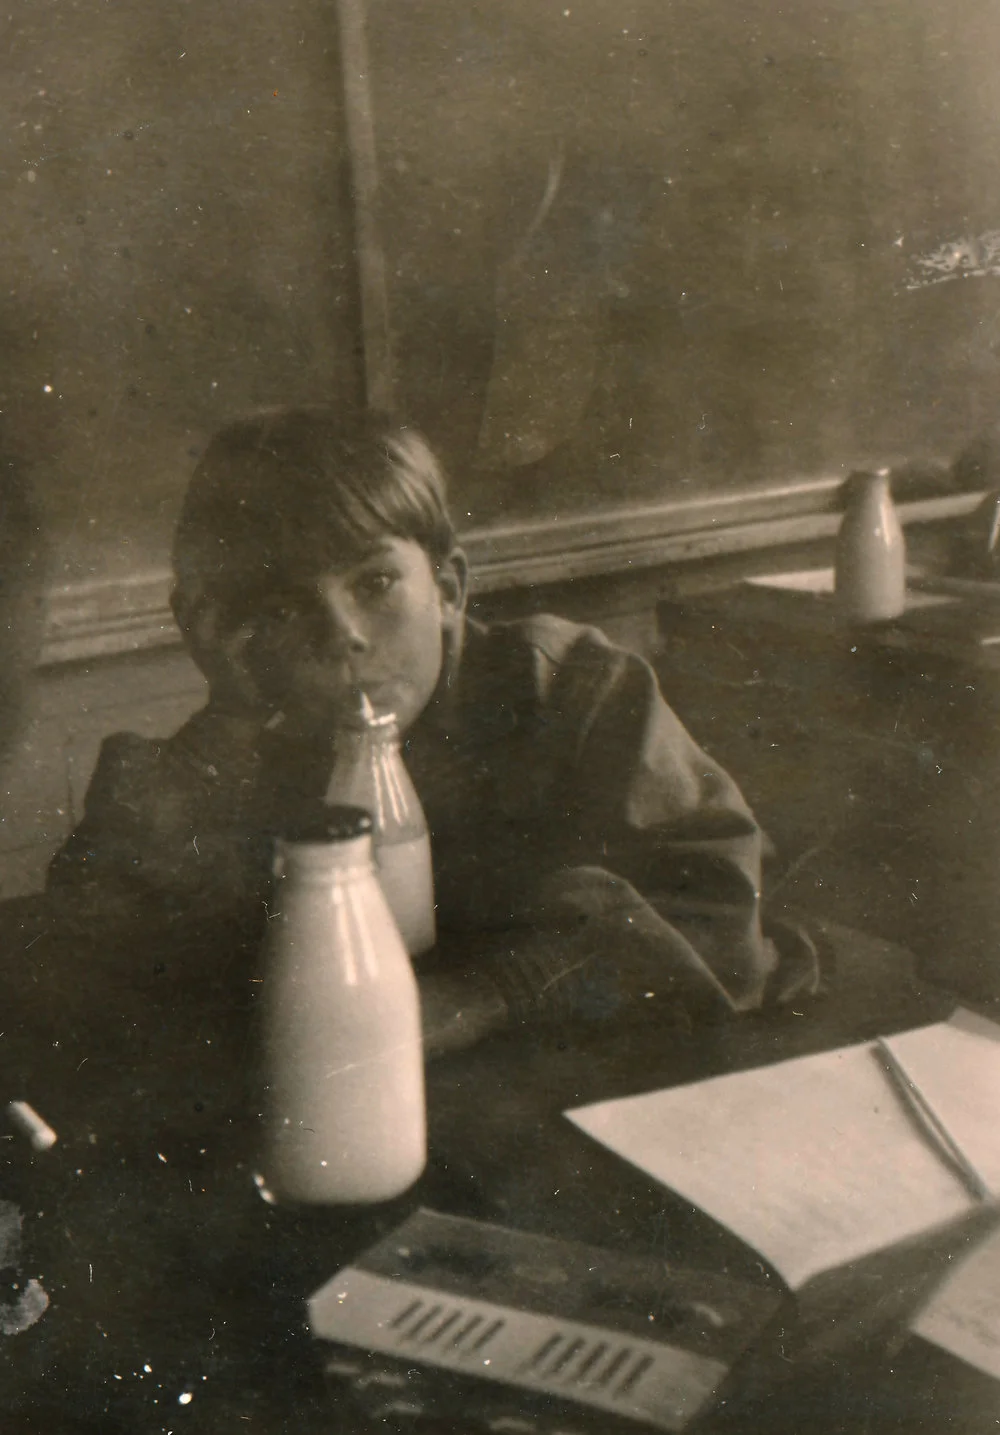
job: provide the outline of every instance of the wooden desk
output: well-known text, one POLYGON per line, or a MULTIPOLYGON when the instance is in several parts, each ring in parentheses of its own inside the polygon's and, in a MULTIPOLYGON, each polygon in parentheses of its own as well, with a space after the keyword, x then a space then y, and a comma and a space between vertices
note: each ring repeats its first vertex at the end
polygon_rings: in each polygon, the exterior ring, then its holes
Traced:
POLYGON ((905 944, 917 953, 926 974, 972 998, 1000 998, 1000 670, 1000 644, 983 645, 981 639, 1000 635, 1000 608, 987 613, 962 603, 913 610, 897 623, 861 631, 839 623, 830 597, 742 584, 660 604, 659 672, 668 698, 704 745, 735 774, 774 840, 779 856, 770 882, 776 903, 848 923, 905 944))
MULTIPOLYGON (((6 1151, 5 1189, 31 1194, 26 1210, 40 1210, 33 1261, 54 1299, 50 1313, 18 1339, 16 1368, 0 1372, 0 1409, 33 1381, 52 1406, 38 1422, 47 1435, 60 1430, 56 1417, 87 1416, 99 1429, 131 1432, 249 1430, 252 1435, 317 1434, 332 1428, 362 1435, 365 1423, 353 1410, 333 1409, 302 1323, 302 1297, 418 1203, 637 1250, 656 1250, 686 1264, 768 1278, 738 1244, 589 1144, 560 1115, 571 1103, 772 1060, 945 1015, 951 1001, 907 979, 905 953, 833 932, 837 963, 828 992, 807 1015, 753 1016, 691 1034, 645 1018, 623 1028, 506 1036, 430 1068, 431 1169, 414 1190, 390 1206, 364 1211, 287 1213, 264 1204, 254 1188, 254 1006, 259 987, 255 946, 222 929, 171 926, 114 933, 36 904, 6 913, 7 1015, 8 1070, 31 1063, 29 1094, 62 1136, 56 1148, 26 1171, 6 1151)), ((857 1401, 866 1401, 873 1431, 914 1430, 931 1397, 925 1389, 916 1403, 864 1386, 843 1424, 834 1392, 808 1413, 811 1432, 856 1429, 857 1401)), ((946 1391, 957 1389, 950 1364, 946 1391)))

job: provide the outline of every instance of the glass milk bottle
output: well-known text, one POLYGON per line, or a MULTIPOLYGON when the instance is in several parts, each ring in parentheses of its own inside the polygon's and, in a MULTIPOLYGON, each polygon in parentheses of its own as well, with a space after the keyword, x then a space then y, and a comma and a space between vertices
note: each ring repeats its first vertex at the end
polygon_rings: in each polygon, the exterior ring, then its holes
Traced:
POLYGON ((436 939, 435 907, 430 839, 424 812, 400 753, 398 725, 394 714, 375 715, 366 696, 354 723, 337 730, 334 766, 326 796, 328 803, 343 803, 367 809, 373 815, 375 859, 381 883, 409 954, 415 957, 432 948, 436 939))
POLYGON ((856 623, 888 621, 899 616, 905 608, 905 544, 903 532, 891 495, 889 469, 874 472, 856 472, 847 479, 847 507, 838 533, 835 562, 835 594, 837 605, 846 620, 856 623))
POLYGON ((275 907, 266 936, 262 1006, 263 1060, 266 1086, 262 1184, 276 1200, 325 1204, 377 1202, 395 1197, 418 1178, 426 1162, 426 1121, 419 995, 414 972, 372 864, 371 817, 359 809, 324 807, 314 821, 299 826, 277 842, 275 907))

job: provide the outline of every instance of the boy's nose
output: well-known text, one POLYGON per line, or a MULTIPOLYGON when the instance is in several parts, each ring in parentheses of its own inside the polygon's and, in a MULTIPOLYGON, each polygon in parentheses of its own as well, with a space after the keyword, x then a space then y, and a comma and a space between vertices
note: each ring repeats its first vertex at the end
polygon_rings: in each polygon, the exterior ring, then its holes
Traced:
POLYGON ((364 653, 369 649, 369 643, 355 608, 349 597, 335 592, 325 585, 320 586, 320 596, 326 627, 327 646, 340 657, 364 653))

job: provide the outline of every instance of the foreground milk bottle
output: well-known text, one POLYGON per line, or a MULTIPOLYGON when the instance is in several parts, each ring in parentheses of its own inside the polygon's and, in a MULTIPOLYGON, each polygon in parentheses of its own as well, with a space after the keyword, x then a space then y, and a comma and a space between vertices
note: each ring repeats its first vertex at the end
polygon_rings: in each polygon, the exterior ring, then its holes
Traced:
POLYGON ((277 844, 275 896, 266 938, 263 1007, 265 1129, 260 1182, 277 1201, 338 1204, 373 1202, 394 1198, 418 1178, 426 1162, 426 1123, 419 995, 411 963, 376 875, 372 859, 372 821, 367 812, 352 808, 323 806, 314 818, 289 831, 277 844))
POLYGON ((353 724, 337 730, 335 761, 326 796, 327 802, 361 807, 373 814, 375 859, 381 883, 409 954, 415 958, 435 945, 436 933, 432 860, 427 823, 417 794, 401 757, 397 722, 394 714, 376 715, 365 696, 353 724))

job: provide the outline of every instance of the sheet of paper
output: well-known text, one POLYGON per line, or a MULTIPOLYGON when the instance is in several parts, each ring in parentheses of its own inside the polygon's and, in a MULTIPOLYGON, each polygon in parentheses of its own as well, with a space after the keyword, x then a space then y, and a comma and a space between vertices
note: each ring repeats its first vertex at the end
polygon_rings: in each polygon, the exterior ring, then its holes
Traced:
POLYGON ((965 1260, 938 1291, 913 1324, 913 1329, 917 1334, 1000 1381, 1000 1232, 997 1232, 965 1260))
MULTIPOLYGON (((890 1081, 871 1044, 867 1043, 693 1084, 577 1109, 566 1114, 582 1130, 722 1223, 768 1260, 793 1289, 816 1274, 918 1234, 968 1211, 974 1199, 923 1133, 890 1081)), ((959 1081, 975 1085, 981 1060, 992 1069, 995 1043, 970 1029, 967 1012, 958 1020, 893 1038, 893 1047, 909 1066, 924 1051, 927 1085, 951 1112, 959 1081)), ((1000 1082, 991 1081, 992 1100, 975 1103, 976 1117, 962 1128, 968 1151, 986 1172, 1000 1162, 1000 1082), (995 1114, 984 1128, 981 1118, 988 1110, 995 1114)))
MULTIPOLYGON (((743 581, 753 586, 823 595, 833 595, 835 583, 834 569, 830 567, 749 576, 743 581)), ((907 611, 925 608, 955 605, 956 599, 949 595, 935 594, 910 589, 906 596, 907 611)))
POLYGON ((750 575, 744 581, 753 586, 823 594, 832 594, 834 590, 834 569, 830 567, 759 575, 750 575))

